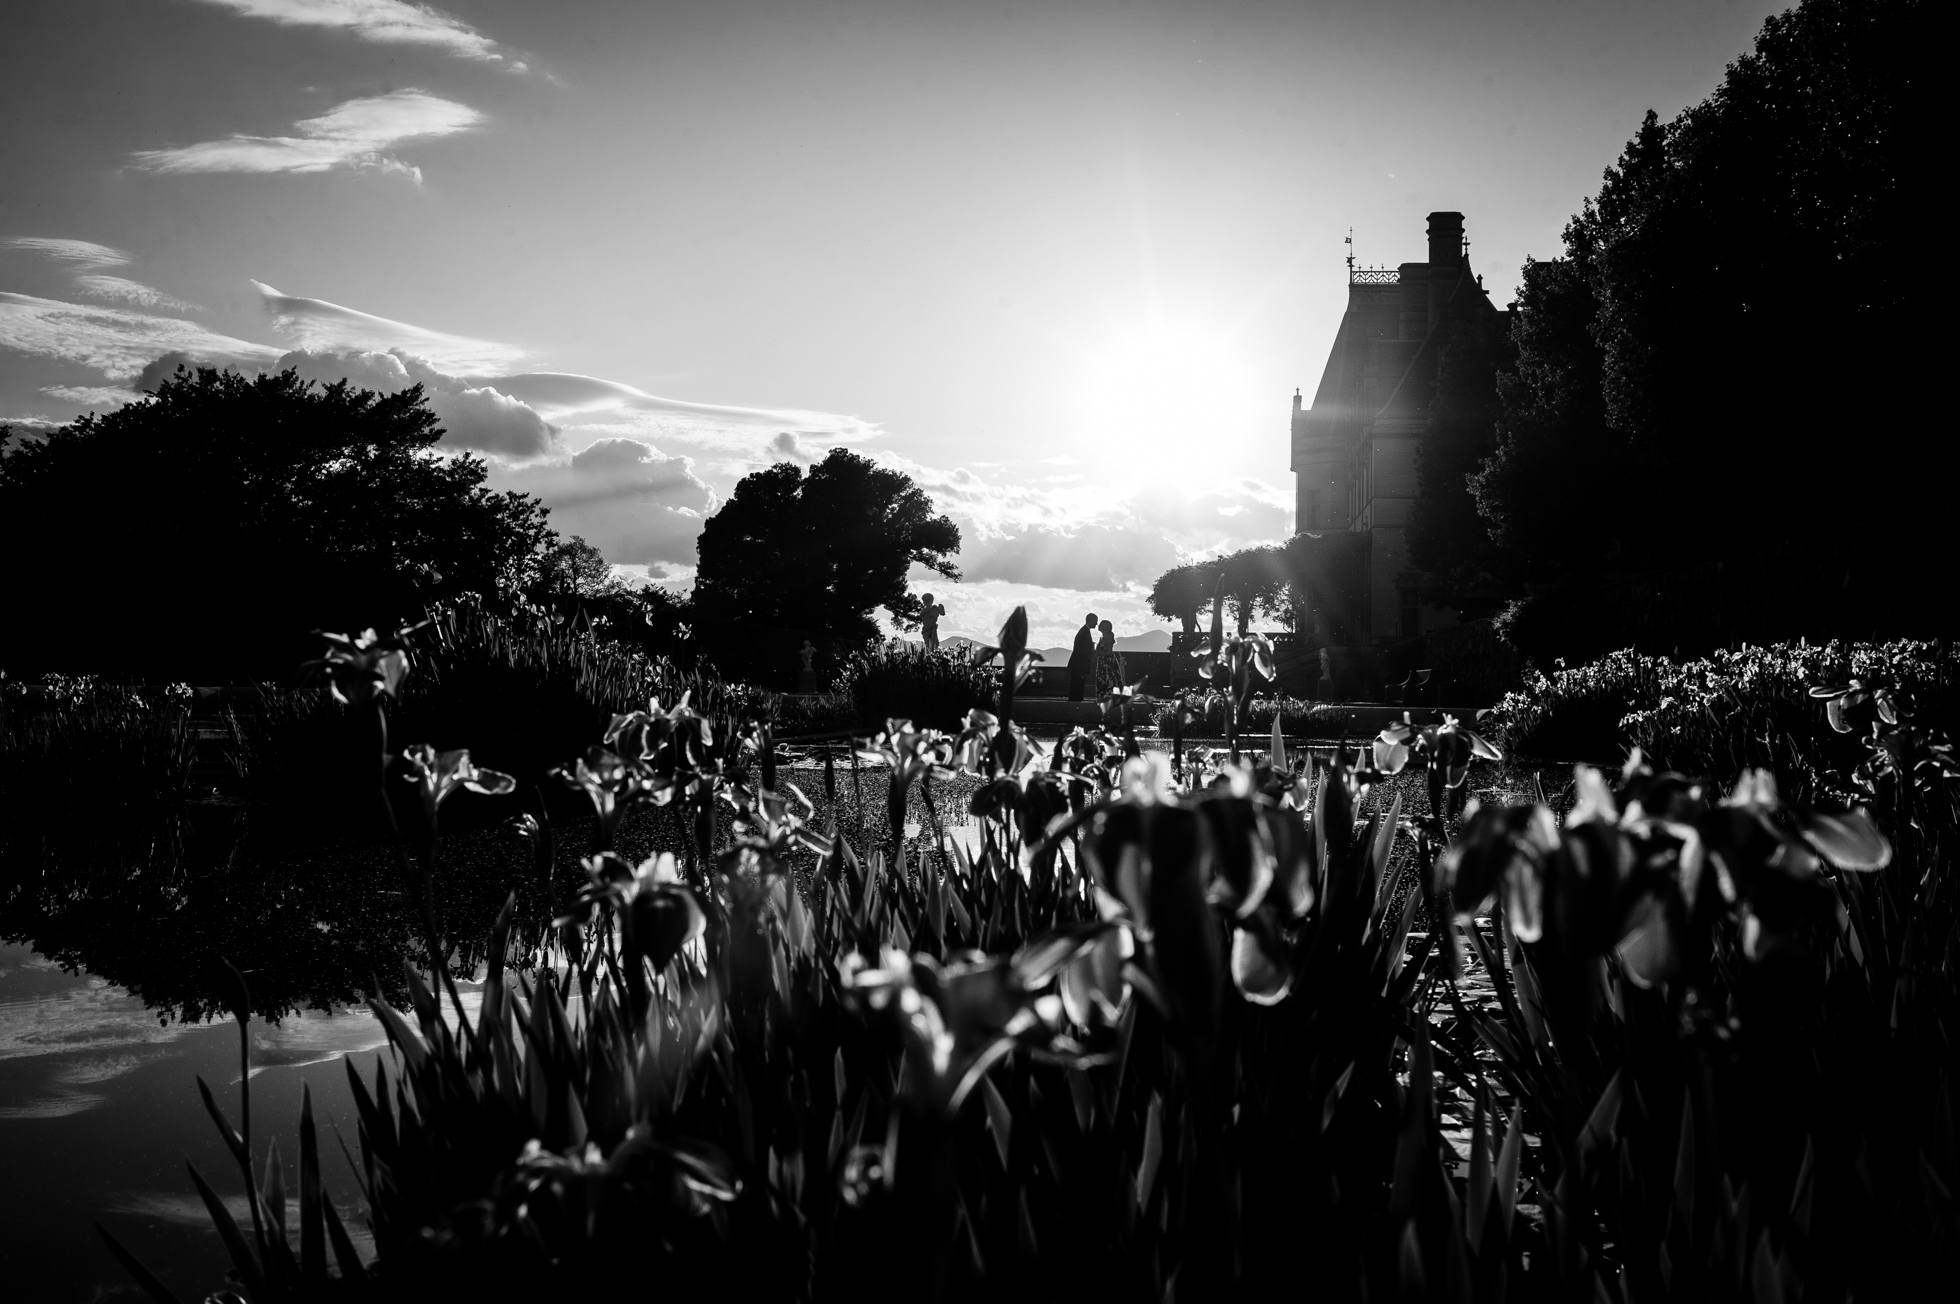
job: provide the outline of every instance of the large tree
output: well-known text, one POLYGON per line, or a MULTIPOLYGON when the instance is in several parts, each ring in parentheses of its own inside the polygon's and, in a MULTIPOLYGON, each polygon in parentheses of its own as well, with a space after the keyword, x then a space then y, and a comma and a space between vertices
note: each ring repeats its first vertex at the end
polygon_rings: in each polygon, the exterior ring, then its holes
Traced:
POLYGON ((412 618, 431 601, 467 591, 493 597, 535 582, 538 557, 553 539, 540 504, 524 495, 489 493, 481 460, 436 452, 441 428, 416 387, 389 396, 299 380, 292 372, 248 378, 232 372, 180 370, 144 400, 14 444, 0 459, 0 543, 8 567, 0 662, 14 674, 53 670, 216 681, 290 676, 300 659, 317 651, 310 629, 354 629, 412 618))
MULTIPOLYGON (((1632 492, 1624 435, 1609 428, 1604 413, 1601 351, 1591 329, 1598 312, 1592 256, 1586 233, 1575 225, 1566 232, 1566 258, 1525 264, 1512 320, 1511 368, 1497 377, 1501 411, 1495 423, 1494 444, 1466 480, 1499 555, 1492 569, 1532 583, 1558 582, 1597 575, 1622 548, 1617 533, 1652 529, 1647 513, 1627 511, 1641 496, 1632 492)), ((1483 548, 1465 548, 1464 559, 1477 559, 1483 548)))
MULTIPOLYGON (((1470 481, 1516 583, 1559 587, 1560 615, 1540 623, 1550 636, 1591 624, 1594 643, 1685 649, 1738 640, 1937 630, 1952 621, 1904 563, 1943 545, 1940 478, 1925 473, 1944 448, 1936 335, 1917 324, 1934 318, 1935 281, 1925 276, 1926 215, 1939 213, 1929 140, 1938 38, 1924 0, 1809 0, 1769 21, 1710 98, 1666 123, 1650 113, 1598 192, 1566 229, 1564 257, 1526 266, 1494 445, 1470 481), (1636 609, 1622 590, 1633 584, 1666 598, 1692 570, 1697 598, 1636 609)), ((1540 651, 1579 654, 1577 644, 1540 651)))
POLYGON ((882 605, 901 629, 917 625, 921 599, 908 592, 907 573, 915 564, 957 581, 960 572, 948 559, 960 549, 959 529, 949 518, 935 514, 931 499, 909 476, 837 447, 805 474, 795 463, 780 463, 742 478, 727 503, 707 521, 698 541, 699 564, 693 598, 695 614, 710 619, 800 632, 823 641, 854 643, 876 639, 879 632, 871 614, 882 605))

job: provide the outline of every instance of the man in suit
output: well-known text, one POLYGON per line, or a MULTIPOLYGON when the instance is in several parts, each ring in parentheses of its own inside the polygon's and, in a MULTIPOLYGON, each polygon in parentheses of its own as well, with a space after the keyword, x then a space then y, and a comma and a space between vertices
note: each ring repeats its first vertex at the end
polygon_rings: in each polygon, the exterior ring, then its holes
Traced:
POLYGON ((1095 644, 1098 620, 1094 612, 1088 614, 1085 623, 1077 632, 1067 666, 1069 674, 1069 701, 1080 701, 1084 699, 1086 682, 1093 673, 1095 658, 1095 644))

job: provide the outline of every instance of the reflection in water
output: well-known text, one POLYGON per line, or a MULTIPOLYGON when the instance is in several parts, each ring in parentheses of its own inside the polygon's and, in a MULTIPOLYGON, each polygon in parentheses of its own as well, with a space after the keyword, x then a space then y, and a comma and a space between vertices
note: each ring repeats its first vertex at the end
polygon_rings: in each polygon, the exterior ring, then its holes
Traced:
MULTIPOLYGON (((200 1298, 222 1283, 226 1258, 184 1170, 188 1158, 244 1213, 236 1175, 196 1094, 195 1079, 201 1075, 237 1117, 237 1029, 227 1017, 205 1024, 162 1021, 138 998, 94 975, 71 973, 23 945, 0 945, 0 1143, 12 1180, 0 1185, 0 1226, 5 1226, 5 1276, 9 1298, 60 1301, 126 1297, 131 1283, 94 1234, 91 1221, 100 1216, 141 1250, 182 1299, 200 1298)), ((296 1158, 293 1131, 301 1085, 310 1087, 317 1115, 351 1137, 355 1118, 342 1067, 328 1062, 348 1053, 367 1071, 386 1038, 377 1020, 364 1009, 289 1017, 276 1025, 253 1023, 255 1140, 259 1153, 276 1136, 288 1162, 296 1158)), ((352 1175, 335 1159, 324 1166, 337 1206, 351 1214, 358 1209, 352 1175)))
MULTIPOLYGON (((10 890, 0 910, 0 936, 30 942, 39 953, 137 996, 157 1019, 203 1020, 225 1008, 227 960, 245 974, 258 1014, 269 1019, 304 1010, 330 1010, 362 1001, 376 988, 392 999, 403 996, 403 962, 426 963, 400 860, 384 842, 332 838, 285 817, 283 812, 192 805, 118 814, 153 825, 150 836, 117 838, 120 863, 102 864, 99 845, 85 847, 86 862, 69 848, 43 843, 30 858, 15 847, 4 869, 10 890)), ((519 896, 519 956, 549 922, 552 896, 569 893, 579 872, 572 856, 560 867, 565 882, 548 890, 536 872, 529 845, 507 830, 491 826, 444 837, 437 853, 436 889, 444 935, 457 940, 451 963, 463 975, 473 971, 496 913, 510 893, 519 896)), ((0 1028, 0 1056, 55 1034, 28 1028, 0 1028)), ((88 1037, 92 1021, 76 1008, 61 1017, 62 1036, 88 1037)))
MULTIPOLYGON (((196 1094, 200 1075, 237 1119, 237 1038, 225 1007, 224 961, 245 972, 258 1016, 251 1025, 256 1151, 277 1137, 291 1166, 301 1086, 308 1086, 323 1132, 356 1133, 342 1056, 369 1077, 387 1038, 364 1004, 371 990, 405 1004, 404 963, 423 964, 420 926, 395 851, 344 803, 277 803, 113 793, 91 806, 54 783, 37 793, 0 792, 9 820, 0 835, 0 1056, 0 1143, 18 1180, 0 1186, 0 1220, 12 1244, 37 1247, 24 1263, 10 1251, 5 1280, 23 1298, 81 1301, 128 1290, 128 1282, 90 1226, 100 1216, 184 1298, 200 1298, 222 1283, 226 1258, 183 1169, 187 1157, 231 1200, 237 1174, 196 1094)), ((475 974, 488 932, 507 897, 516 896, 513 960, 533 958, 555 912, 580 885, 595 825, 577 793, 552 794, 555 853, 546 863, 504 823, 522 807, 516 799, 474 799, 446 807, 434 878, 438 912, 459 978, 475 974)), ((859 848, 878 843, 884 826, 885 772, 840 775, 835 808, 823 800, 821 771, 801 767, 793 776, 859 848)), ((634 859, 682 845, 671 811, 640 809, 620 827, 619 851, 634 859)), ((337 1158, 323 1165, 329 1189, 350 1230, 362 1224, 354 1177, 337 1158)), ((936 792, 943 827, 961 829, 966 791, 952 784, 936 792)), ((473 1017, 480 993, 464 980, 463 1005, 473 1017)), ((913 824, 929 823, 914 791, 913 824)))

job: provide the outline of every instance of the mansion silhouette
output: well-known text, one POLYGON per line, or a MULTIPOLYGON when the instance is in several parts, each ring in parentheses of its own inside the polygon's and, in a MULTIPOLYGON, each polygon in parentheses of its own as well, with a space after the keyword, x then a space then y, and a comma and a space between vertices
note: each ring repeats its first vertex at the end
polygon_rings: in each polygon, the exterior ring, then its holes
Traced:
MULTIPOLYGON (((1350 255, 1347 306, 1310 406, 1295 392, 1290 426, 1291 470, 1296 474, 1296 531, 1329 539, 1328 563, 1339 571, 1322 590, 1325 596, 1298 632, 1325 648, 1347 649, 1357 676, 1373 679, 1379 674, 1378 649, 1457 624, 1457 612, 1424 600, 1424 578, 1408 561, 1407 528, 1418 490, 1417 451, 1430 429, 1441 363, 1450 347, 1475 333, 1493 342, 1508 330, 1508 313, 1495 307, 1470 267, 1462 213, 1434 211, 1428 215, 1428 261, 1403 263, 1394 268, 1356 268, 1350 255)), ((1324 660, 1329 674, 1339 673, 1338 656, 1324 660)))

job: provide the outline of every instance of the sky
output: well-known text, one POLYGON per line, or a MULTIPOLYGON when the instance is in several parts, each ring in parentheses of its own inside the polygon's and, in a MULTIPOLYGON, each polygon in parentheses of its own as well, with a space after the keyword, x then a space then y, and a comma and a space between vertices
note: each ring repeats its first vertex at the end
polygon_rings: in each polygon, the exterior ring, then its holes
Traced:
POLYGON ((1128 635, 1159 626, 1143 596, 1166 567, 1292 532, 1287 426, 1293 390, 1313 391, 1344 307, 1346 236, 1363 264, 1422 260, 1428 211, 1463 211, 1474 265, 1501 305, 1526 259, 1557 256, 1561 230, 1651 107, 1667 117, 1707 96, 1776 6, 1739 0, 1247 2, 830 0, 421 5, 389 0, 11 0, 0 70, 0 420, 37 430, 134 399, 185 360, 393 388, 423 382, 454 446, 483 454, 495 485, 541 495, 559 531, 584 536, 628 573, 685 588, 700 526, 747 471, 845 446, 909 472, 962 527, 961 584, 918 577, 948 609, 941 632, 989 638, 1016 603, 1028 605, 1037 642, 1060 642, 1091 608, 1128 635))

